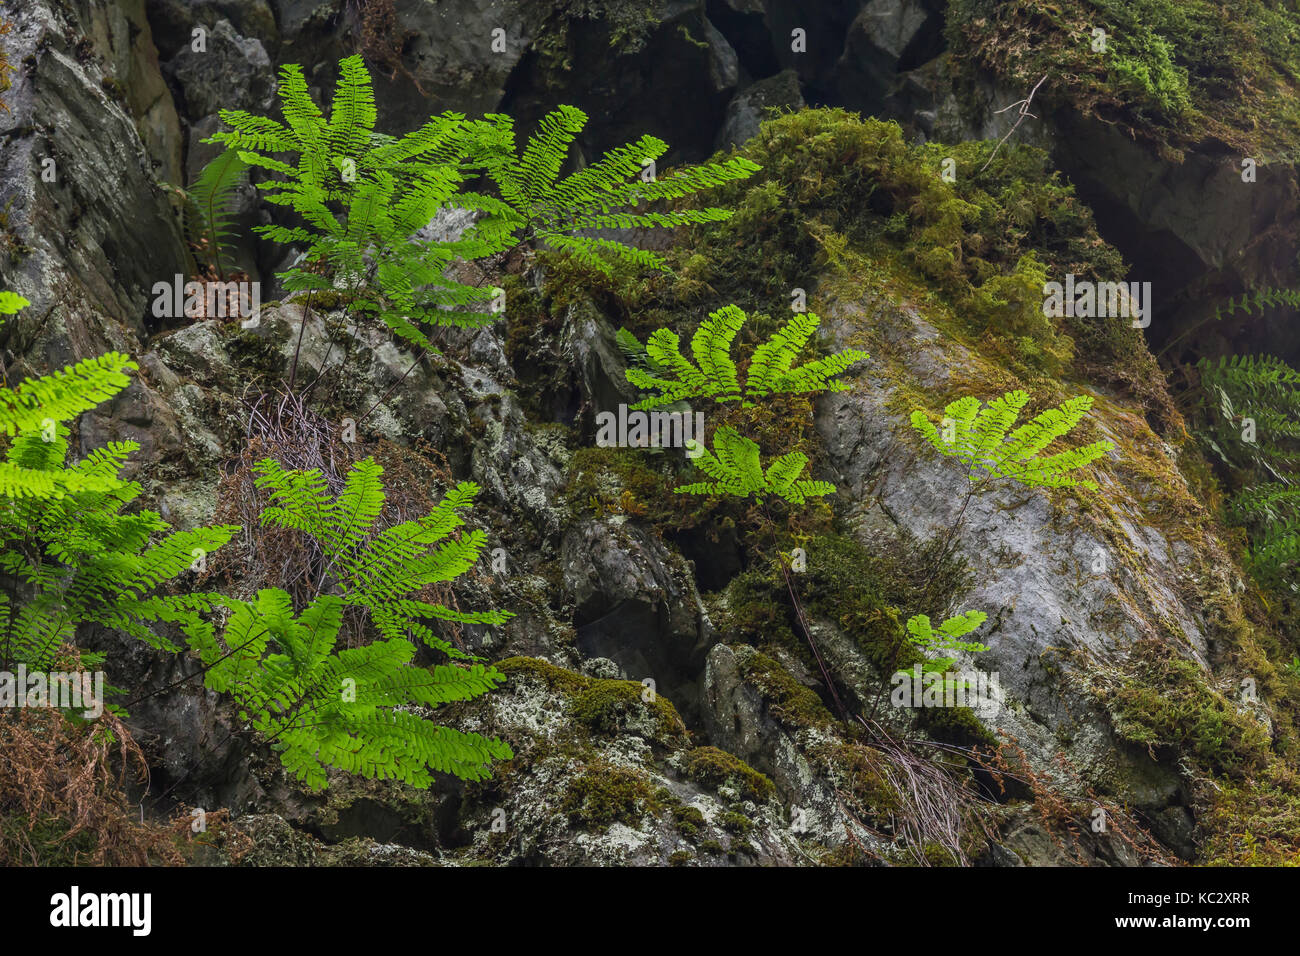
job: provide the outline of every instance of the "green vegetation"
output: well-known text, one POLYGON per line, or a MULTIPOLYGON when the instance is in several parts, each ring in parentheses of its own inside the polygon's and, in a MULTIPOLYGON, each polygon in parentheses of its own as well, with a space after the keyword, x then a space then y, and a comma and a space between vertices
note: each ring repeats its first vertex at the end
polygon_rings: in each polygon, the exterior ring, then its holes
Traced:
POLYGON ((1049 3, 1042 0, 958 0, 948 5, 948 38, 959 65, 989 69, 1005 83, 1029 89, 1044 74, 1049 78, 1036 101, 1049 108, 1068 103, 1070 108, 1119 125, 1132 135, 1150 141, 1172 158, 1190 145, 1212 135, 1251 156, 1253 149, 1278 149, 1300 129, 1295 97, 1300 81, 1300 61, 1295 40, 1300 36, 1300 16, 1292 6, 1263 0, 1248 0, 1230 5, 1204 0, 1067 0, 1049 3), (1105 30, 1105 47, 1101 50, 1095 30, 1105 30))
POLYGON ((480 260, 528 241, 566 250, 590 267, 608 269, 601 255, 611 255, 641 266, 663 266, 656 254, 587 232, 630 227, 665 227, 721 221, 730 214, 721 208, 633 212, 641 204, 675 200, 700 190, 749 176, 757 167, 741 158, 677 170, 670 177, 642 176, 643 164, 664 155, 668 144, 649 136, 610 152, 567 178, 558 179, 572 142, 587 120, 579 109, 564 106, 548 116, 520 153, 517 148, 512 118, 498 113, 473 122, 452 111, 434 117, 418 130, 396 138, 374 132, 377 115, 371 78, 360 55, 341 60, 340 75, 328 118, 312 100, 301 67, 290 63, 280 70, 279 94, 285 123, 237 110, 222 110, 221 118, 232 130, 215 134, 209 141, 222 143, 244 163, 277 176, 256 183, 267 202, 291 208, 305 220, 300 226, 263 225, 255 230, 275 242, 307 245, 305 260, 279 276, 290 291, 347 291, 350 311, 378 318, 397 336, 425 350, 433 348, 421 325, 477 326, 493 321, 503 309, 500 289, 462 283, 446 274, 455 260, 480 260), (447 209, 473 209, 483 215, 456 239, 420 234, 447 209), (466 182, 481 174, 497 186, 499 197, 461 190, 466 182))
POLYGON ((987 645, 977 642, 959 640, 964 636, 981 626, 988 617, 982 612, 972 610, 945 620, 937 631, 933 629, 929 616, 917 615, 909 619, 906 624, 909 641, 927 657, 911 669, 911 676, 918 677, 925 673, 946 673, 956 661, 955 657, 930 658, 929 654, 939 651, 954 651, 970 653, 980 653, 988 650, 987 645))
POLYGON ((1055 408, 1044 411, 1008 435, 1008 431, 1031 398, 1024 391, 1007 393, 985 406, 976 398, 968 396, 948 404, 939 428, 920 410, 912 412, 911 424, 940 454, 957 459, 967 466, 967 478, 973 486, 990 479, 1009 478, 1028 486, 1049 488, 1080 487, 1095 491, 1098 484, 1088 479, 1080 479, 1069 473, 1082 469, 1115 448, 1111 441, 1099 441, 1043 457, 1039 456, 1051 443, 1074 429, 1092 407, 1092 396, 1078 396, 1055 408))
POLYGON ((731 345, 748 318, 740 308, 728 306, 710 314, 693 335, 691 345, 696 365, 682 355, 678 336, 667 328, 654 331, 644 348, 627 330, 620 330, 620 344, 635 356, 643 355, 652 372, 630 367, 626 376, 631 383, 644 390, 658 392, 632 406, 636 409, 653 409, 695 398, 711 398, 716 402, 743 401, 746 407, 753 407, 755 400, 778 394, 803 394, 827 391, 848 391, 849 385, 834 378, 869 355, 853 348, 792 368, 796 356, 820 325, 819 317, 811 313, 797 313, 765 343, 757 347, 749 361, 743 393, 736 366, 730 355, 731 345))
POLYGON ((371 458, 354 464, 337 499, 331 496, 320 471, 286 471, 270 459, 258 463, 258 484, 270 490, 273 504, 264 510, 262 520, 310 537, 322 549, 321 576, 311 584, 312 599, 296 614, 290 594, 278 588, 260 590, 255 601, 224 600, 232 612, 220 640, 207 633, 190 639, 205 666, 207 687, 234 695, 246 724, 266 736, 288 769, 311 788, 325 787, 327 765, 366 777, 393 778, 421 787, 430 786, 433 770, 480 780, 490 759, 509 759, 512 751, 502 742, 436 725, 411 710, 479 697, 503 682, 504 674, 478 663, 412 667, 418 641, 463 662, 469 656, 433 632, 425 619, 499 625, 511 615, 501 611, 461 612, 417 597, 426 588, 454 580, 475 564, 486 538, 479 530, 448 541, 448 535, 464 523, 456 512, 471 505, 479 488, 462 482, 425 518, 395 524, 375 534, 372 528, 384 509, 381 469, 371 458), (340 629, 348 609, 365 613, 381 638, 361 646, 337 648, 340 629))

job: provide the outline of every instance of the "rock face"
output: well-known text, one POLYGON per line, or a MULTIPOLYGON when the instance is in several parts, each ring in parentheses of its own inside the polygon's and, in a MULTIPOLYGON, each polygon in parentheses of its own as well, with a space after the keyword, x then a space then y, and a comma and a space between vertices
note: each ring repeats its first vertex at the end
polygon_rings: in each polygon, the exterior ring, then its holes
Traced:
MULTIPOLYGON (((362 454, 379 455, 415 497, 457 478, 482 486, 474 516, 505 568, 470 572, 465 597, 517 612, 504 628, 466 627, 466 649, 505 664, 507 688, 453 711, 457 726, 502 735, 517 753, 493 780, 467 786, 445 779, 427 793, 336 776, 324 796, 297 789, 265 744, 238 734, 230 702, 191 685, 132 707, 131 726, 171 801, 231 808, 239 834, 209 862, 256 864, 786 865, 906 859, 915 835, 891 819, 909 806, 884 753, 835 713, 835 688, 789 645, 776 657, 742 640, 731 586, 764 559, 741 548, 736 512, 710 526, 657 500, 647 509, 645 473, 614 469, 587 487, 592 413, 635 401, 614 329, 643 317, 609 307, 610 289, 577 288, 530 340, 522 318, 444 336, 442 354, 419 355, 331 305, 308 313, 300 300, 268 303, 256 329, 221 320, 156 320, 148 313, 153 283, 192 272, 176 206, 163 185, 190 182, 210 157, 219 109, 269 110, 278 64, 298 61, 323 97, 339 56, 360 47, 376 75, 383 127, 406 131, 437 110, 514 112, 525 130, 555 103, 572 102, 591 113, 576 162, 648 132, 674 144, 673 163, 751 141, 767 111, 827 102, 898 117, 918 139, 1001 138, 1017 115, 993 113, 1024 95, 992 75, 960 94, 943 47, 941 3, 857 0, 812 5, 774 0, 590 4, 597 17, 521 0, 346 4, 332 0, 132 0, 109 8, 79 0, 32 0, 15 10, 6 48, 18 69, 0 114, 1 284, 34 304, 0 330, 10 380, 116 348, 141 366, 132 386, 76 425, 82 451, 123 439, 141 444, 130 471, 154 508, 180 528, 211 522, 231 501, 227 477, 249 444, 249 396, 272 388, 293 364, 331 429, 352 418, 362 454), (540 336, 567 372, 542 402, 524 376, 540 336)), ((1116 442, 1102 507, 1069 496, 1000 486, 963 503, 964 474, 912 440, 903 406, 917 397, 999 392, 998 362, 901 295, 845 284, 820 251, 797 250, 826 320, 827 347, 864 346, 874 357, 850 375, 851 389, 816 401, 817 475, 839 485, 833 506, 866 551, 946 539, 981 573, 959 604, 988 611, 987 652, 959 663, 997 677, 998 705, 977 722, 983 734, 1014 742, 1038 791, 996 789, 978 770, 969 789, 997 799, 996 837, 965 860, 996 865, 1135 862, 1196 856, 1204 804, 1176 749, 1143 734, 1133 677, 1151 646, 1192 669, 1223 709, 1252 666, 1224 636, 1243 618, 1241 575, 1163 438, 1153 433, 1136 403, 1098 390, 1097 429, 1116 442), (1043 787, 1068 794, 1073 808, 1131 811, 1142 837, 1087 836, 1067 852, 1033 809, 1043 787)), ((1292 249, 1257 239, 1295 234, 1295 172, 1269 165, 1245 192, 1237 157, 1209 146, 1172 165, 1097 122, 1060 112, 1027 120, 1015 137, 1052 148, 1139 273, 1173 295, 1189 269, 1256 283, 1286 276, 1292 249)), ((833 609, 812 615, 806 625, 850 706, 874 714, 882 663, 833 609)), ((161 692, 194 666, 105 632, 85 642, 108 653, 122 685, 161 692)), ((270 286, 287 253, 245 241, 239 266, 270 286)), ((1228 730, 1271 731, 1272 701, 1240 708, 1228 730)), ((244 231, 265 218, 249 188, 240 211, 244 231)), ((473 214, 451 209, 434 226, 455 233, 473 214)), ((880 725, 897 738, 922 731, 891 714, 880 725)), ((697 319, 695 307, 664 297, 680 326, 697 319)), ((782 611, 760 621, 773 632, 787 625, 782 611)), ((235 587, 253 587, 245 568, 233 568, 235 587)), ((1050 382, 1074 394, 1088 384, 1050 382)))

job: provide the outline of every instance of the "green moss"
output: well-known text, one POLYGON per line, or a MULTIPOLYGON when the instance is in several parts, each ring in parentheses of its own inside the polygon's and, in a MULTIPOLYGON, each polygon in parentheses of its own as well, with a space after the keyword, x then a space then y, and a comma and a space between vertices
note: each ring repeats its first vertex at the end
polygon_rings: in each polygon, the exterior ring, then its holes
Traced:
POLYGON ((496 668, 509 677, 516 675, 523 675, 538 678, 551 689, 571 697, 576 695, 587 689, 593 680, 579 673, 562 668, 541 658, 511 657, 496 663, 496 668))
MULTIPOLYGON (((1120 255, 1098 237, 1092 214, 1037 148, 1010 143, 979 176, 993 143, 909 145, 898 125, 828 108, 788 114, 766 122, 740 152, 764 168, 746 182, 726 185, 710 196, 710 202, 736 209, 730 221, 697 229, 673 258, 678 269, 670 286, 641 293, 643 301, 701 312, 730 302, 760 312, 788 299, 792 288, 810 289, 813 276, 822 276, 820 296, 836 286, 877 289, 909 284, 905 273, 949 306, 955 332, 978 339, 980 351, 1027 379, 1046 379, 1066 368, 1127 390, 1172 420, 1172 404, 1140 333, 1129 324, 1065 318, 1050 321, 1041 314, 1041 278, 1074 275, 1100 281, 1118 281, 1127 273, 1120 255), (944 182, 941 164, 950 159, 956 163, 956 182, 944 182)), ((927 309, 928 319, 941 315, 943 310, 927 309)))
POLYGON ((670 521, 680 512, 681 499, 670 491, 675 482, 665 474, 655 470, 645 460, 652 457, 637 449, 589 447, 576 450, 570 460, 564 497, 574 518, 615 514, 670 521))
POLYGON ((934 740, 964 747, 983 745, 996 748, 998 741, 969 707, 925 707, 917 709, 918 725, 934 740))
POLYGON ((567 698, 574 725, 590 733, 608 736, 627 734, 643 735, 667 747, 679 746, 686 742, 687 730, 675 708, 667 698, 657 694, 648 702, 643 699, 645 688, 639 682, 598 679, 565 669, 539 658, 511 657, 494 665, 508 677, 529 676, 541 680, 551 689, 567 698))
POLYGON ((732 754, 714 747, 700 747, 691 751, 686 763, 686 773, 688 778, 712 790, 725 786, 734 790, 745 800, 764 801, 775 793, 775 787, 769 779, 732 754))
POLYGON ((741 673, 746 682, 755 687, 768 702, 772 715, 788 728, 794 730, 809 728, 829 729, 835 725, 835 721, 817 694, 799 682, 773 658, 747 647, 735 648, 741 673))
POLYGON ((672 808, 671 812, 678 831, 685 838, 693 841, 698 837, 700 829, 706 824, 703 815, 697 808, 679 805, 672 808))
POLYGON ((1249 714, 1239 712, 1237 703, 1208 686, 1203 671, 1194 662, 1172 656, 1167 647, 1151 640, 1138 646, 1129 662, 1131 676, 1103 694, 1115 718, 1116 730, 1126 739, 1150 747, 1172 747, 1206 771, 1240 776, 1267 764, 1270 750, 1270 735, 1249 714))
POLYGON ((1300 14, 1293 6, 1260 0, 1242 0, 1231 5, 1204 0, 1011 0, 956 0, 948 6, 947 27, 954 63, 973 88, 987 70, 1012 88, 1028 90, 1045 73, 1049 78, 1034 102, 1049 111, 1063 107, 1097 117, 1152 145, 1173 160, 1188 146, 1213 137, 1250 156, 1258 147, 1290 149, 1300 124, 1295 95, 1300 85, 1300 52, 1294 40, 1300 30, 1300 14), (1094 28, 1106 31, 1105 51, 1094 49, 1094 28))
POLYGON ((34 821, 25 814, 0 815, 0 859, 9 865, 42 866, 70 866, 83 865, 94 856, 97 849, 95 835, 88 830, 72 833, 72 824, 61 817, 40 813, 34 821))
POLYGON ((642 699, 646 689, 638 682, 614 680, 593 680, 589 686, 575 696, 571 713, 577 723, 596 733, 612 736, 628 733, 642 733, 648 718, 654 727, 648 732, 653 739, 668 746, 683 743, 687 733, 684 724, 671 703, 657 693, 649 703, 642 699))
POLYGON ((690 851, 684 850, 678 850, 669 855, 668 860, 670 866, 682 866, 687 864, 693 859, 693 855, 690 851))
POLYGON ((561 802, 561 810, 573 824, 591 830, 605 831, 612 823, 619 822, 635 828, 647 813, 654 812, 657 807, 645 776, 634 771, 601 761, 591 763, 582 773, 570 781, 561 802))
POLYGON ((1204 843, 1201 861, 1207 865, 1245 866, 1276 866, 1293 865, 1300 856, 1300 774, 1276 760, 1264 773, 1243 780, 1217 780, 1209 806, 1202 813, 1204 828, 1208 835, 1204 843))
POLYGON ((719 816, 719 823, 724 829, 738 837, 746 837, 753 828, 753 823, 748 817, 738 811, 728 811, 719 816))

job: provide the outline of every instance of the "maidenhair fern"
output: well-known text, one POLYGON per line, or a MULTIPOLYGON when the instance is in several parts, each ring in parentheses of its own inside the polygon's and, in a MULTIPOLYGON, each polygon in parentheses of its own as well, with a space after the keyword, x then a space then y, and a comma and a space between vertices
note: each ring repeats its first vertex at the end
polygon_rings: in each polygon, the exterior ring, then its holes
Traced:
POLYGON ((673 489, 678 493, 698 495, 726 495, 740 497, 755 496, 760 503, 765 495, 774 495, 792 504, 803 505, 807 498, 826 496, 835 492, 835 486, 827 482, 801 478, 809 462, 807 456, 799 452, 790 452, 777 458, 765 470, 761 463, 759 445, 742 436, 733 428, 723 426, 717 429, 714 436, 714 452, 704 449, 694 464, 714 480, 689 484, 673 489))
POLYGON ((242 111, 222 111, 221 118, 231 129, 212 136, 244 161, 273 175, 258 185, 268 202, 292 208, 304 221, 298 226, 264 225, 256 231, 273 241, 306 246, 305 258, 280 276, 290 291, 345 288, 354 309, 377 317, 402 338, 427 350, 432 347, 421 325, 480 325, 496 317, 498 290, 461 283, 447 274, 454 261, 481 259, 511 248, 522 239, 565 249, 599 268, 608 269, 602 253, 649 266, 663 266, 657 255, 590 233, 611 228, 671 226, 726 218, 726 210, 708 209, 656 212, 639 208, 645 203, 671 200, 751 174, 758 167, 740 158, 683 169, 660 180, 641 180, 642 160, 661 156, 668 146, 650 136, 613 151, 565 179, 558 178, 570 146, 587 117, 579 110, 565 106, 545 118, 538 131, 518 154, 511 118, 495 113, 475 122, 451 111, 431 118, 422 128, 398 138, 378 134, 371 78, 359 55, 341 61, 340 76, 328 117, 312 100, 301 68, 291 64, 281 68, 279 92, 284 123, 242 111), (456 239, 419 235, 443 209, 473 209, 480 218, 456 239), (462 190, 465 181, 479 176, 498 186, 499 198, 462 190))
POLYGON ((1240 489, 1229 501, 1228 516, 1247 529, 1251 541, 1248 564, 1263 584, 1297 591, 1300 580, 1300 372, 1274 356, 1233 356, 1199 362, 1198 369, 1206 399, 1207 430, 1201 435, 1204 442, 1236 476, 1240 489))
POLYGON ((1217 362, 1202 358, 1197 370, 1208 399, 1209 433, 1205 436, 1207 443, 1226 464, 1235 468, 1255 468, 1277 480, 1286 480, 1300 463, 1300 373, 1275 356, 1234 355, 1221 357, 1217 362))
MULTIPOLYGON (((113 442, 72 464, 66 464, 69 431, 63 423, 117 393, 130 382, 124 371, 135 366, 123 355, 111 353, 0 392, 0 429, 13 437, 0 470, 0 570, 14 583, 14 591, 0 594, 0 655, 7 666, 21 663, 35 670, 51 666, 62 644, 71 642, 79 625, 91 623, 128 633, 157 648, 179 649, 153 627, 159 623, 174 626, 196 639, 211 631, 202 614, 212 609, 215 594, 164 594, 165 587, 207 554, 222 546, 238 528, 226 526, 174 533, 157 513, 143 509, 123 513, 141 495, 140 485, 119 478, 126 457, 139 446, 131 442, 113 442)), ((86 664, 102 658, 82 654, 86 664)))
POLYGON ((561 106, 545 116, 521 153, 516 153, 513 119, 500 113, 487 116, 500 143, 508 146, 487 163, 486 172, 514 213, 512 220, 525 238, 571 252, 578 259, 604 272, 611 271, 605 255, 641 266, 664 268, 663 260, 654 253, 590 233, 609 229, 664 228, 725 220, 731 211, 718 208, 649 211, 642 209, 645 204, 682 198, 695 192, 753 175, 760 167, 739 155, 717 163, 688 166, 662 178, 653 175, 653 163, 667 152, 668 144, 650 135, 614 149, 567 177, 559 178, 572 144, 588 122, 587 114, 573 106, 561 106))
POLYGON ((317 588, 338 587, 347 606, 366 609, 377 631, 387 638, 414 638, 453 657, 466 656, 427 627, 426 620, 498 625, 512 616, 502 611, 462 612, 417 597, 424 588, 448 583, 473 566, 486 542, 485 532, 476 529, 451 540, 448 535, 465 524, 457 512, 471 507, 480 487, 470 481, 457 484, 427 516, 375 532, 373 528, 384 507, 385 495, 381 481, 382 467, 369 458, 353 464, 338 499, 331 498, 320 471, 287 471, 272 459, 261 460, 255 467, 257 486, 270 492, 271 504, 262 512, 262 523, 292 529, 313 538, 322 548, 326 564, 317 588))
POLYGON ((207 164, 187 192, 186 227, 190 240, 200 252, 205 265, 224 281, 223 255, 228 256, 232 254, 229 243, 233 235, 233 210, 237 189, 248 180, 249 165, 235 149, 227 149, 207 164))
POLYGON ((937 427, 922 410, 913 411, 911 425, 941 454, 958 459, 967 466, 967 476, 972 484, 987 478, 1008 478, 1029 486, 1059 488, 1078 487, 1096 490, 1096 482, 1074 475, 1115 448, 1112 442, 1103 440, 1046 456, 1039 456, 1049 445, 1075 428, 1091 408, 1094 401, 1091 396, 1078 396, 1038 415, 1009 434, 1009 430, 1031 398, 1025 391, 1012 391, 985 406, 976 398, 967 396, 951 403, 945 408, 943 421, 937 427))
MULTIPOLYGON (((784 326, 754 350, 742 385, 731 353, 732 343, 748 318, 744 311, 731 304, 709 315, 690 340, 694 364, 682 354, 679 336, 669 328, 654 331, 643 349, 649 369, 629 368, 626 378, 640 389, 657 393, 632 406, 637 409, 652 409, 695 398, 707 398, 717 402, 741 401, 749 408, 754 400, 781 393, 803 394, 824 391, 845 391, 849 386, 833 379, 855 363, 869 357, 865 352, 851 348, 792 368, 796 358, 821 323, 814 313, 796 313, 784 326)), ((640 348, 637 340, 623 329, 618 340, 625 350, 640 348)))
POLYGON ((983 653, 989 649, 985 644, 960 639, 981 626, 987 620, 987 615, 979 611, 967 611, 944 621, 936 631, 932 626, 930 618, 926 615, 915 615, 906 622, 908 641, 924 655, 923 660, 906 673, 915 678, 925 673, 945 673, 952 667, 956 660, 954 656, 934 657, 928 656, 937 652, 983 653))
POLYGON ((221 641, 197 646, 207 669, 205 679, 208 688, 233 695, 241 719, 268 740, 288 770, 313 790, 325 787, 327 766, 370 778, 391 778, 420 787, 430 786, 434 770, 473 780, 485 778, 489 761, 513 757, 510 748, 501 741, 442 727, 425 718, 424 712, 444 703, 470 699, 491 690, 505 679, 499 671, 482 665, 418 667, 412 663, 417 648, 402 638, 380 640, 360 647, 338 648, 338 638, 347 596, 321 594, 296 615, 286 591, 264 588, 252 602, 230 601, 232 612, 221 641))
POLYGON ((268 458, 257 464, 257 485, 271 494, 261 522, 297 531, 317 541, 325 560, 308 605, 296 613, 290 596, 281 589, 263 589, 254 602, 229 602, 233 612, 221 637, 203 633, 190 641, 206 666, 208 687, 233 694, 244 721, 268 739, 288 769, 311 788, 324 787, 327 766, 368 777, 397 779, 418 786, 428 786, 435 770, 471 780, 485 777, 490 760, 511 758, 510 748, 500 741, 440 726, 427 719, 428 711, 444 703, 471 699, 492 690, 505 679, 499 671, 476 662, 432 631, 427 620, 499 625, 512 615, 499 611, 461 612, 422 597, 423 590, 452 581, 474 565, 486 539, 477 529, 452 540, 448 535, 465 524, 457 512, 470 506, 479 490, 473 483, 460 483, 426 517, 375 530, 385 502, 380 466, 369 458, 353 465, 337 498, 330 495, 320 471, 287 470, 268 458), (378 637, 361 647, 339 648, 339 631, 346 609, 363 611, 378 637), (425 668, 414 665, 418 641, 459 661, 425 668))

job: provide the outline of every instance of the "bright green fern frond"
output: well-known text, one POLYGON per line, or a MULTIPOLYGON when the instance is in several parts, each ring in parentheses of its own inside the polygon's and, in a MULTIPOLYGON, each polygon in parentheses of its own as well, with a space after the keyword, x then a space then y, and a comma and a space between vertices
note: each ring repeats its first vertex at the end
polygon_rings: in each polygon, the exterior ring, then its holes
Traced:
POLYGON ((1040 414, 1009 436, 1007 432, 1029 400, 1028 393, 1014 390, 983 407, 977 399, 967 396, 947 405, 941 425, 937 426, 921 411, 913 411, 911 425, 941 454, 959 459, 967 466, 969 481, 975 482, 988 477, 1009 478, 1030 486, 1047 487, 1079 487, 1096 490, 1096 482, 1073 475, 1115 448, 1112 442, 1100 441, 1045 457, 1037 455, 1055 440, 1071 431, 1092 407, 1092 397, 1081 396, 1040 414))
MULTIPOLYGON (((626 373, 629 382, 653 394, 632 406, 638 410, 648 410, 695 398, 709 398, 718 402, 742 400, 748 406, 755 400, 775 394, 805 394, 826 391, 844 391, 850 386, 834 379, 868 354, 857 349, 848 349, 792 369, 793 362, 821 321, 812 313, 797 314, 753 352, 742 393, 730 347, 749 316, 733 304, 710 314, 692 339, 692 351, 698 367, 681 355, 677 334, 662 328, 652 333, 644 349, 652 368, 629 368, 626 373)), ((626 351, 641 347, 635 337, 623 330, 619 332, 626 351)))
POLYGON ((695 465, 715 480, 684 485, 673 489, 678 493, 698 495, 755 496, 761 503, 764 495, 773 494, 792 504, 803 505, 808 497, 820 497, 835 493, 835 486, 827 482, 800 479, 809 463, 808 457, 798 452, 788 453, 773 461, 765 473, 760 460, 760 450, 757 444, 741 435, 732 427, 719 427, 714 436, 714 450, 711 454, 707 449, 694 461, 695 465))

